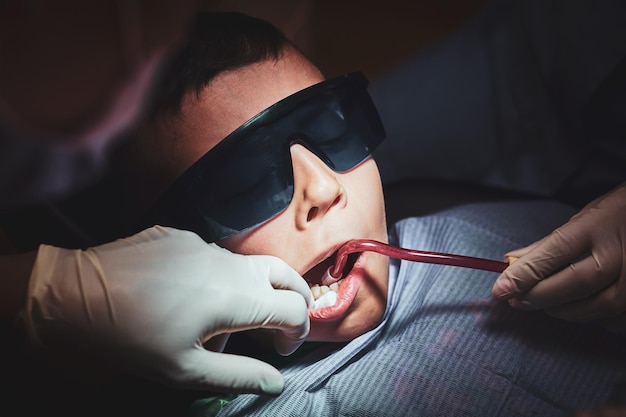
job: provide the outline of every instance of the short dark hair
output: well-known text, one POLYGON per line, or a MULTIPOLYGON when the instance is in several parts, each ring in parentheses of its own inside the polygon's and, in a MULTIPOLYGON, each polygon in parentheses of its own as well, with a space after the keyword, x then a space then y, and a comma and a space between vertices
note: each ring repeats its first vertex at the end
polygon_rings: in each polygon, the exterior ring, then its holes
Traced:
POLYGON ((149 106, 149 118, 154 122, 161 116, 179 113, 183 98, 186 94, 193 91, 198 95, 208 83, 219 74, 225 71, 239 68, 253 63, 271 59, 278 60, 286 46, 293 46, 281 31, 267 21, 236 12, 199 12, 196 16, 186 42, 182 48, 168 63, 162 72, 158 88, 152 95, 149 106))

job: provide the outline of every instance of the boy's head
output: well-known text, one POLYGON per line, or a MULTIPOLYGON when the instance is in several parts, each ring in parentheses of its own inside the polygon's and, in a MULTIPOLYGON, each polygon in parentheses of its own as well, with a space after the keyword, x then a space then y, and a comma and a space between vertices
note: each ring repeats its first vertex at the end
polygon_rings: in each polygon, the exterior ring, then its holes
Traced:
MULTIPOLYGON (((335 251, 348 240, 366 238, 387 242, 382 186, 375 162, 368 156, 385 135, 366 90, 366 81, 357 73, 324 82, 321 72, 274 28, 265 22, 235 13, 210 13, 200 15, 188 47, 174 62, 164 78, 164 88, 156 98, 151 122, 141 132, 144 154, 163 184, 175 183, 156 206, 162 223, 189 229, 235 253, 274 255, 284 260, 314 286, 320 282, 325 271, 332 263, 335 251)), ((309 341, 346 341, 359 335, 379 324, 386 304, 388 269, 388 258, 367 251, 351 263, 352 270, 338 285, 338 300, 334 306, 311 311, 312 326, 309 341)))

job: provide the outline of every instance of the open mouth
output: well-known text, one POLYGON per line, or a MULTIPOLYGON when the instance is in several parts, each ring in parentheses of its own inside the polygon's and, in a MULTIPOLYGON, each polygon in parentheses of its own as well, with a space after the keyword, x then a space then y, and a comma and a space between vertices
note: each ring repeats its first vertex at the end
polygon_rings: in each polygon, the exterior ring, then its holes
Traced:
POLYGON ((361 253, 353 253, 348 256, 346 264, 339 279, 335 279, 329 276, 327 272, 334 264, 337 252, 330 257, 321 262, 306 273, 304 276, 308 283, 314 298, 314 304, 311 310, 317 310, 336 305, 344 279, 349 275, 361 253))

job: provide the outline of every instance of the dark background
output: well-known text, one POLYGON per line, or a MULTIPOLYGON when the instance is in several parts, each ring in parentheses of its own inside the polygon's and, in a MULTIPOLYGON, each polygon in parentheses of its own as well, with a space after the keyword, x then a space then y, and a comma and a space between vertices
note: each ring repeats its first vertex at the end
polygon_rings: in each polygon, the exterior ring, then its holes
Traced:
POLYGON ((382 1, 336 0, 266 0, 262 1, 248 0, 203 0, 203 8, 210 10, 237 11, 268 20, 283 31, 310 60, 319 67, 327 78, 357 70, 363 71, 371 81, 417 51, 436 40, 452 32, 466 21, 488 1, 484 0, 388 0, 382 1))

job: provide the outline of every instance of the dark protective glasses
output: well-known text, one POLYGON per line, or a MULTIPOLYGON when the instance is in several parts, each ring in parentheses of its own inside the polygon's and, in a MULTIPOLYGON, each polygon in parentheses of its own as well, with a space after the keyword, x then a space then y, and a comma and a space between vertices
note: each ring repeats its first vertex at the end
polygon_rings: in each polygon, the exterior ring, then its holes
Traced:
POLYGON ((345 172, 355 167, 368 158, 385 137, 385 132, 377 111, 367 91, 368 81, 361 72, 353 72, 306 88, 278 102, 259 113, 230 134, 185 171, 163 195, 154 207, 150 218, 153 223, 193 231, 209 242, 220 240, 265 222, 286 209, 292 200, 294 189, 294 180, 290 149, 291 144, 301 144, 318 157, 335 172, 345 172))

